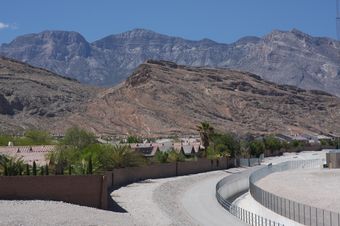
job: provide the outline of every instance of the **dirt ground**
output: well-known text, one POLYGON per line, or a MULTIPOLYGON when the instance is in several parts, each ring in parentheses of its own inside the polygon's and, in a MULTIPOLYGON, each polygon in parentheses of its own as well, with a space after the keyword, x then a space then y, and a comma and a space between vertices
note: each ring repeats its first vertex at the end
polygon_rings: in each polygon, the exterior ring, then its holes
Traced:
POLYGON ((305 204, 323 209, 330 210, 336 212, 340 212, 340 194, 339 190, 340 186, 340 169, 302 169, 298 170, 293 170, 275 173, 271 174, 257 182, 258 186, 267 191, 275 194, 279 196, 305 204))

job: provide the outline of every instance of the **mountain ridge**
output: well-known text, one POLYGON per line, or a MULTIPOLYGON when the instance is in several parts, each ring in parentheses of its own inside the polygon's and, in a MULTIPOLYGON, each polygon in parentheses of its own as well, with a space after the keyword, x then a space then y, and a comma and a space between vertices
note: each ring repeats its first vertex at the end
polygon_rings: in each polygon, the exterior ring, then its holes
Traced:
POLYGON ((70 126, 82 122, 83 126, 96 132, 100 131, 113 135, 130 134, 163 136, 181 134, 195 134, 197 124, 203 121, 209 121, 217 130, 234 132, 240 134, 250 133, 254 134, 281 133, 287 134, 296 133, 314 133, 323 134, 340 132, 339 128, 334 122, 340 119, 340 99, 323 91, 313 90, 305 90, 289 85, 280 85, 264 80, 256 75, 227 69, 202 68, 178 65, 171 62, 150 60, 140 65, 121 85, 107 89, 99 96, 86 105, 86 110, 80 113, 71 115, 66 121, 70 126))
POLYGON ((316 133, 320 134, 335 133, 340 133, 340 128, 335 122, 340 121, 340 98, 322 91, 306 90, 294 86, 277 84, 263 79, 255 74, 228 69, 221 69, 180 65, 166 61, 149 60, 140 65, 124 82, 110 88, 98 88, 82 84, 69 78, 65 78, 47 70, 34 67, 28 64, 0 57, 0 133, 8 133, 19 134, 28 129, 43 129, 55 134, 63 134, 68 127, 75 126, 83 127, 99 135, 121 136, 129 134, 145 136, 164 136, 196 133, 196 126, 203 121, 209 121, 217 130, 234 132, 240 134, 250 133, 255 134, 280 133, 316 133))
POLYGON ((59 74, 74 78, 84 83, 106 86, 111 86, 123 81, 142 63, 149 59, 171 61, 182 65, 227 68, 250 72, 259 75, 265 79, 276 83, 294 85, 306 89, 316 89, 325 91, 340 96, 340 42, 326 37, 314 37, 295 29, 288 31, 276 30, 262 37, 246 36, 232 43, 226 44, 204 39, 196 41, 160 34, 150 30, 142 29, 134 29, 120 34, 110 35, 90 43, 80 34, 76 32, 48 31, 19 37, 8 44, 2 44, 0 48, 0 55, 23 61, 33 65, 49 69, 59 74))

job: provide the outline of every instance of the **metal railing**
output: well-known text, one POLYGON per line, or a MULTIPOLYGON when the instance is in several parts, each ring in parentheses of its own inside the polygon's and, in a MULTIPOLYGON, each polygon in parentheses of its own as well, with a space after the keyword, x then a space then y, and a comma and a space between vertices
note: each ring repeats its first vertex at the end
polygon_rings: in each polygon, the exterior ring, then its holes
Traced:
POLYGON ((340 213, 335 212, 314 207, 307 205, 288 199, 273 194, 264 190, 256 185, 255 183, 259 180, 274 172, 280 172, 288 170, 304 168, 317 168, 321 167, 325 160, 315 159, 317 160, 305 160, 289 161, 275 165, 269 165, 254 172, 250 175, 249 182, 250 193, 254 199, 260 203, 267 208, 285 217, 305 225, 314 226, 340 226, 340 213))
POLYGON ((263 226, 284 226, 284 225, 274 221, 270 219, 265 218, 247 210, 232 204, 233 200, 239 195, 248 191, 249 187, 249 175, 254 171, 250 170, 242 173, 235 174, 226 177, 219 181, 216 185, 216 197, 219 203, 228 211, 233 215, 244 222, 250 225, 263 226))

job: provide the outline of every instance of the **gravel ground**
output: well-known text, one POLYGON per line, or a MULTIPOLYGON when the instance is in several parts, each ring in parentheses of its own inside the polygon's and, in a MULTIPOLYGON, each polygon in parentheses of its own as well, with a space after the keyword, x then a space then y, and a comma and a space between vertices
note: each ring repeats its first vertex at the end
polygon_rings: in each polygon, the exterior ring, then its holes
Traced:
MULTIPOLYGON (((87 225, 121 225, 128 226, 136 225, 140 226, 147 225, 202 225, 193 218, 184 207, 182 202, 183 196, 192 186, 199 186, 200 182, 208 183, 207 180, 214 180, 213 188, 217 180, 229 174, 224 171, 214 171, 205 173, 186 176, 152 180, 148 180, 132 184, 114 191, 111 194, 112 198, 117 202, 119 206, 126 210, 126 213, 120 213, 107 211, 60 202, 50 201, 0 201, 0 226, 15 225, 38 225, 49 226, 64 225, 68 226, 87 225)), ((213 201, 216 201, 216 206, 221 209, 214 197, 212 194, 213 201)), ((220 214, 227 214, 223 208, 220 214)))
POLYGON ((286 198, 305 204, 312 206, 316 206, 322 209, 325 209, 337 212, 340 210, 340 194, 339 190, 340 184, 340 169, 306 169, 302 170, 295 170, 273 173, 257 182, 258 185, 265 190, 286 198), (307 195, 312 194, 314 195, 307 195))
POLYGON ((123 225, 137 225, 129 213, 117 213, 86 207, 61 202, 49 201, 0 201, 0 225, 3 226, 51 226, 61 225, 66 226, 90 226, 123 225))

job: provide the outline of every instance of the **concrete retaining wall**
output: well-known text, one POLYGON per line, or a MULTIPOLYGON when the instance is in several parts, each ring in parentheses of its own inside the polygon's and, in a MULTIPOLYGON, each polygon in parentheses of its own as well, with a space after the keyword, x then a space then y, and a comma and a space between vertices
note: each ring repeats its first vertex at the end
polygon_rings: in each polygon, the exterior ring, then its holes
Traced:
POLYGON ((218 188, 216 192, 218 192, 221 197, 225 200, 228 200, 231 204, 234 200, 235 196, 245 192, 249 189, 249 177, 254 171, 259 169, 261 167, 259 166, 247 170, 243 172, 231 175, 226 177, 220 181, 219 182, 217 186, 218 188))
POLYGON ((62 176, 0 176, 0 199, 11 200, 32 200, 36 199, 43 200, 47 200, 62 201, 70 203, 103 209, 107 209, 107 188, 106 177, 98 175, 76 176, 62 176))

